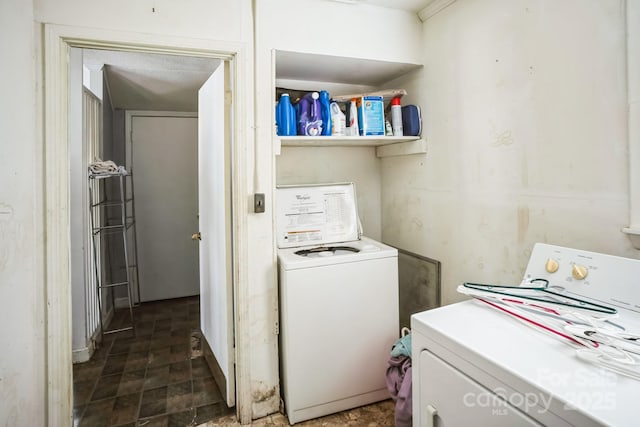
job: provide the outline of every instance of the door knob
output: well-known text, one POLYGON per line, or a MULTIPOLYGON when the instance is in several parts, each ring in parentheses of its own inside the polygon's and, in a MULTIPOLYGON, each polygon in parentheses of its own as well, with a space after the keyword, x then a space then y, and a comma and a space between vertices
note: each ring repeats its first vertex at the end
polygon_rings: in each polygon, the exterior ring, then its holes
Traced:
POLYGON ((201 239, 201 233, 199 232, 195 233, 194 232, 191 236, 192 241, 193 240, 197 240, 200 241, 201 239))

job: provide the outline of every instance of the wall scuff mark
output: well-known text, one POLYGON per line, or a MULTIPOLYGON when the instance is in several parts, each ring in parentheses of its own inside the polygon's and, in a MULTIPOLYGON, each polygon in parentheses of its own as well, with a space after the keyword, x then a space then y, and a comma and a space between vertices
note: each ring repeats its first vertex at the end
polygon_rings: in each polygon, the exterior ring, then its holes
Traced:
MULTIPOLYGON (((0 241, 8 242, 13 241, 17 241, 17 234, 12 226, 14 218, 14 211, 12 206, 8 204, 0 202, 0 241)), ((0 271, 3 271, 8 263, 12 252, 7 244, 0 247, 0 271)))
POLYGON ((518 243, 523 243, 529 227, 529 216, 530 212, 528 206, 520 206, 517 211, 518 223, 518 243))

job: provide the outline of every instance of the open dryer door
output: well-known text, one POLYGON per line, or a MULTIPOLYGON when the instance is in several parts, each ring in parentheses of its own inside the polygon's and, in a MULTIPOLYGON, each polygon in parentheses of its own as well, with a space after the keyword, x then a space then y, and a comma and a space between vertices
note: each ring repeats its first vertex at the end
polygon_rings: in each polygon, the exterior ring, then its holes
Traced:
POLYGON ((216 382, 225 392, 225 401, 230 407, 235 405, 235 374, 232 258, 231 184, 230 127, 231 110, 230 97, 226 97, 229 78, 228 62, 222 62, 199 90, 198 111, 198 187, 199 231, 199 255, 201 314, 201 329, 212 355, 205 350, 207 361, 213 369, 216 382))

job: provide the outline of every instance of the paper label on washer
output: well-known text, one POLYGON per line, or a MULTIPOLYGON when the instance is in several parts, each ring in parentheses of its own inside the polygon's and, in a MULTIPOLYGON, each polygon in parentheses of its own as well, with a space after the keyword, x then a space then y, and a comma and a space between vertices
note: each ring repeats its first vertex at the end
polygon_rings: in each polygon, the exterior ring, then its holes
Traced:
POLYGON ((355 191, 353 183, 346 184, 335 184, 312 186, 301 186, 281 187, 277 188, 277 230, 278 247, 283 248, 358 240, 358 227, 355 191))

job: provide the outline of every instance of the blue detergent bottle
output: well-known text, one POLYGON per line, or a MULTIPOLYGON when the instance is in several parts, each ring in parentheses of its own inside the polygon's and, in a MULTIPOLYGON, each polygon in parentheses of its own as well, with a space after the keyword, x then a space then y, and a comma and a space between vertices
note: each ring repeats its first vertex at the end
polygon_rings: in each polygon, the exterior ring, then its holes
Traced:
POLYGON ((319 98, 321 113, 322 126, 322 130, 321 134, 324 136, 328 136, 332 135, 332 125, 330 101, 330 97, 329 93, 325 90, 321 90, 319 94, 319 98))
POLYGON ((276 107, 276 114, 277 134, 280 136, 296 136, 296 128, 295 111, 291 103, 289 93, 283 93, 276 107))

